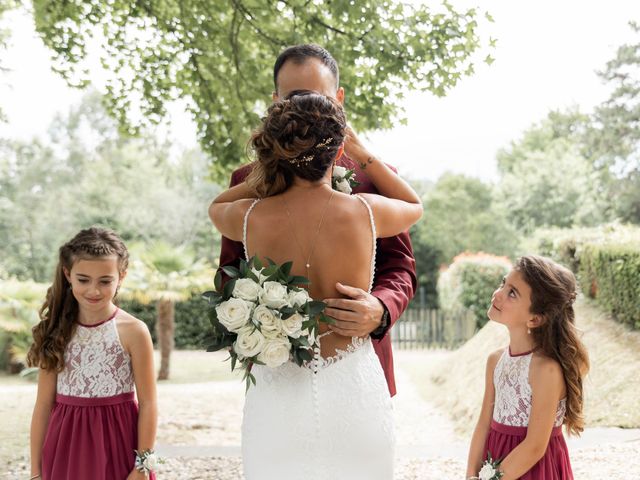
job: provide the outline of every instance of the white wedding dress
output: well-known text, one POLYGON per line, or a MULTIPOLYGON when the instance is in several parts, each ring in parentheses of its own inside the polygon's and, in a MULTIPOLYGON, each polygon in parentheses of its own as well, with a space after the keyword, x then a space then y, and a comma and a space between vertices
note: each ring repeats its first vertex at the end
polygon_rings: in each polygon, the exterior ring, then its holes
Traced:
MULTIPOLYGON (((312 362, 303 368, 290 361, 275 369, 256 365, 252 369, 257 385, 250 388, 246 396, 242 428, 242 452, 245 480, 389 480, 393 478, 393 468, 395 440, 391 399, 380 362, 369 338, 354 337, 346 351, 338 351, 334 357, 322 358, 317 354, 312 362)), ((368 207, 373 235, 373 248, 371 269, 373 282, 376 235, 370 207, 362 197, 357 197, 368 207)), ((247 212, 244 223, 244 243, 246 256, 246 237, 248 216, 257 200, 247 212)))

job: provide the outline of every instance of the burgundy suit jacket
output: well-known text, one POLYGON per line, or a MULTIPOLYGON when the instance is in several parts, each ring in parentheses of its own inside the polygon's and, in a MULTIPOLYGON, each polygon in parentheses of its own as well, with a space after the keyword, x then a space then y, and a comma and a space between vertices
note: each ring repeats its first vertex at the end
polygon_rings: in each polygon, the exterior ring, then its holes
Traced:
MULTIPOLYGON (((417 281, 415 270, 415 261, 408 231, 394 237, 377 239, 377 250, 374 285, 371 293, 383 303, 389 313, 389 324, 382 335, 376 337, 372 335, 373 345, 381 363, 388 385, 391 396, 395 395, 396 391, 391 342, 389 330, 404 311, 415 292, 417 281)), ((219 268, 229 265, 239 266, 239 258, 244 258, 244 249, 242 243, 233 241, 222 236, 219 268)), ((354 193, 378 193, 366 175, 355 162, 343 155, 337 163, 350 169, 355 169, 356 179, 362 184, 354 189, 354 193)), ((234 186, 244 181, 251 169, 251 164, 240 167, 232 173, 230 186, 234 186)))

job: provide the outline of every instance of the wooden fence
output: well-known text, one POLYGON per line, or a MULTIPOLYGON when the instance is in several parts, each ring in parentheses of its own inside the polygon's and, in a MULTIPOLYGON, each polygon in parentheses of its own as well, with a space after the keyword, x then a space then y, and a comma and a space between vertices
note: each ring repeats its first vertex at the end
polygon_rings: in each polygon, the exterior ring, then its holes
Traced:
POLYGON ((457 346, 469 339, 475 334, 476 320, 472 312, 467 310, 452 314, 439 310, 424 308, 415 308, 409 307, 391 329, 391 337, 394 348, 405 349, 416 349, 441 347, 450 348, 457 346))

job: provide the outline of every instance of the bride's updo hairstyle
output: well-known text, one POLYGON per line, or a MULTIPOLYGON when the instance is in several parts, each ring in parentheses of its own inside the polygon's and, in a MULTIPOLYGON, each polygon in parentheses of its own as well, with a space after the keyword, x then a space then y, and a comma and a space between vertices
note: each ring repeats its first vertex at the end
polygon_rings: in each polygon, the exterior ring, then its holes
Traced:
POLYGON ((322 178, 334 160, 344 140, 346 124, 343 108, 335 99, 307 90, 296 90, 280 101, 274 103, 269 107, 261 125, 253 134, 249 144, 255 153, 255 165, 247 180, 248 185, 262 198, 278 194, 287 189, 293 182, 296 176, 309 181, 316 181, 322 178))

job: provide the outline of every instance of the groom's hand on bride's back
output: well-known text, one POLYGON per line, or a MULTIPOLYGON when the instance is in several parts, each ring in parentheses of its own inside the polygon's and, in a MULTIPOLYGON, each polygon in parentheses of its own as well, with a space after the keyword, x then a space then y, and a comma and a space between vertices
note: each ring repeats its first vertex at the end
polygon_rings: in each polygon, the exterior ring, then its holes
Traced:
POLYGON ((336 288, 338 292, 349 298, 331 298, 322 300, 328 305, 324 312, 336 321, 335 325, 329 325, 329 328, 337 334, 349 337, 360 336, 365 336, 371 333, 380 326, 384 310, 382 303, 374 296, 361 289, 337 283, 336 288))

